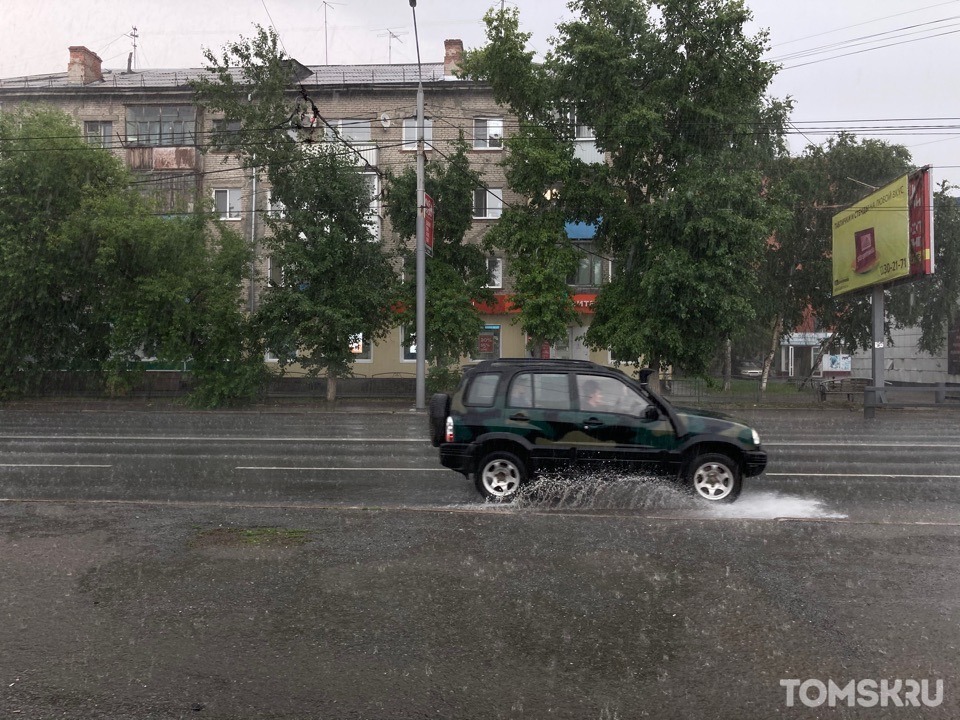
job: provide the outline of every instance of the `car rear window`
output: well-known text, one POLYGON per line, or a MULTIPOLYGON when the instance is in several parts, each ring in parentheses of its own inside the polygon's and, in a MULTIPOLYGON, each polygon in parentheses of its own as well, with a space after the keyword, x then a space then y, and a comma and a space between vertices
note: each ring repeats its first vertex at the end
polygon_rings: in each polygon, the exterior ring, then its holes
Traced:
POLYGON ((470 384, 464 401, 466 405, 483 406, 493 406, 500 377, 499 373, 482 373, 475 376, 470 384))

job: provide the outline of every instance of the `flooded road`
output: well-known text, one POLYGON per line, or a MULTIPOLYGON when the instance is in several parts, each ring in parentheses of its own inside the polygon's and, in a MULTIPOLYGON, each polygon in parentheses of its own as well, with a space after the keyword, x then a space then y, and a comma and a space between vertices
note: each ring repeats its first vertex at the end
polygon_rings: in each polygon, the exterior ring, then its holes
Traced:
POLYGON ((638 477, 551 476, 510 506, 485 505, 467 480, 437 466, 436 451, 424 439, 426 419, 417 413, 4 412, 0 416, 0 718, 527 718, 614 719, 718 717, 957 718, 960 714, 960 511, 960 433, 954 416, 919 413, 868 421, 843 410, 784 416, 766 410, 746 419, 758 428, 771 459, 767 473, 748 482, 738 503, 706 507, 669 484, 638 477), (828 682, 882 682, 902 688, 869 707, 869 694, 829 703, 828 682), (935 689, 939 679, 942 694, 907 695, 909 681, 935 689))
MULTIPOLYGON (((333 413, 155 412, 0 413, 0 497, 8 499, 230 503, 302 506, 411 507, 485 510, 470 481, 438 465, 437 452, 426 439, 424 415, 410 412, 333 413)), ((869 421, 850 411, 763 411, 742 414, 742 419, 758 428, 770 459, 765 474, 745 480, 743 497, 730 507, 707 508, 662 483, 631 476, 607 483, 607 478, 578 476, 575 472, 549 479, 559 489, 538 509, 625 512, 699 518, 816 518, 870 522, 957 522, 960 518, 960 418, 954 413, 890 413, 869 421)))

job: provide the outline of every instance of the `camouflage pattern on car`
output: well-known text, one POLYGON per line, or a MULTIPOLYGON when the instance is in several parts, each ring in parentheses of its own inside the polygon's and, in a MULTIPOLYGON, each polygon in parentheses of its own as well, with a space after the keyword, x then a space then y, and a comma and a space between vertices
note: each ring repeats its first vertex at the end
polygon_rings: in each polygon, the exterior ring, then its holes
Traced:
POLYGON ((431 437, 439 440, 441 464, 476 480, 479 492, 490 499, 509 499, 523 482, 545 469, 563 469, 575 464, 597 467, 621 466, 683 479, 703 498, 727 503, 738 496, 742 477, 758 475, 765 469, 767 459, 754 429, 717 414, 676 408, 645 385, 616 370, 584 361, 508 359, 482 362, 467 372, 453 397, 435 396, 431 403, 431 437))

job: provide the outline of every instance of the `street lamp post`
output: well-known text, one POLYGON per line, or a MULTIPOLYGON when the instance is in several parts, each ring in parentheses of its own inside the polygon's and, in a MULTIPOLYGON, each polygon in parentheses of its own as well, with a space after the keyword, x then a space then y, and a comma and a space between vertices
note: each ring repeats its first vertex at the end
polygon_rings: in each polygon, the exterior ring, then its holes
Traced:
POLYGON ((425 323, 426 266, 425 237, 425 185, 424 176, 425 156, 424 103, 422 80, 422 71, 420 71, 420 55, 415 12, 417 0, 409 0, 413 15, 419 77, 416 102, 417 108, 417 149, 416 194, 417 213, 416 224, 416 391, 416 409, 426 408, 425 367, 426 336, 425 323))

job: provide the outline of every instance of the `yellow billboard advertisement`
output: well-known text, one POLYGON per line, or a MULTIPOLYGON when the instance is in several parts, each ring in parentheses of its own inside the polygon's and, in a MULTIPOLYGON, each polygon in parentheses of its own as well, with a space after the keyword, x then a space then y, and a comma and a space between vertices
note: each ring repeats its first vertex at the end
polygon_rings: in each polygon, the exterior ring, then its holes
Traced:
POLYGON ((876 191, 854 205, 833 216, 832 225, 833 296, 908 277, 911 271, 908 195, 908 175, 904 176, 876 191))

